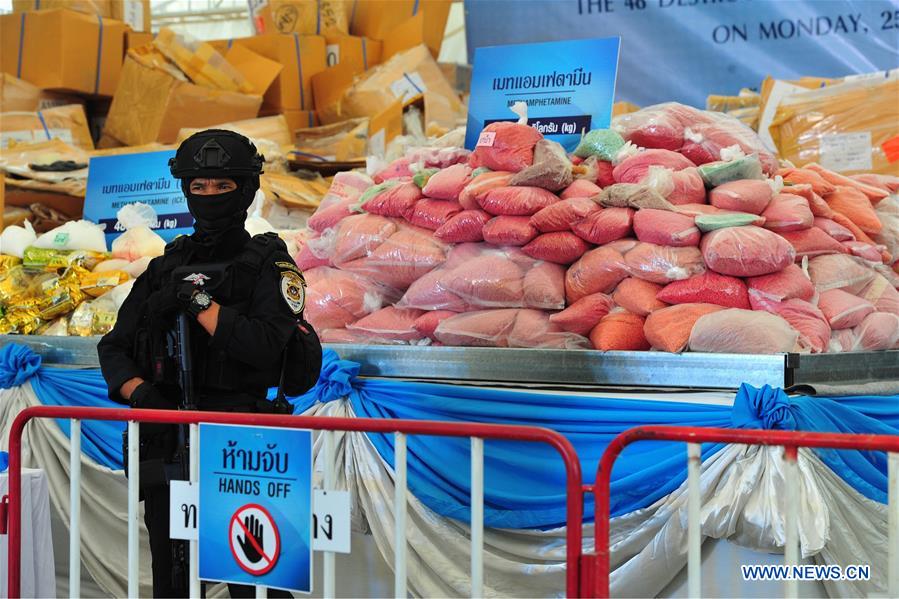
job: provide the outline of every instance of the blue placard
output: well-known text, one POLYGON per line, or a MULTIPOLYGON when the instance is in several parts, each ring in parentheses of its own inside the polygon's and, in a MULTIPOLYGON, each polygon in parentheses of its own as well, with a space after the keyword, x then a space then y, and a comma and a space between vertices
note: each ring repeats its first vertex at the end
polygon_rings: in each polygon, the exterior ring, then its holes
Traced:
POLYGON ((558 142, 570 150, 575 149, 582 132, 609 126, 614 98, 620 38, 606 38, 519 45, 482 47, 475 49, 465 148, 473 149, 483 128, 492 122, 518 120, 509 107, 521 100, 528 105, 528 122, 548 138, 558 142))
POLYGON ((262 586, 305 593, 312 591, 312 431, 294 429, 200 424, 199 429, 200 477, 199 484, 199 573, 200 579, 262 586))
POLYGON ((835 77, 893 69, 899 66, 899 0, 465 0, 466 33, 470 59, 478 47, 621 35, 622 47, 616 98, 642 107, 671 100, 704 108, 708 94, 736 95, 742 87, 758 88, 764 78, 795 79, 802 76, 835 77))
POLYGON ((162 238, 169 241, 179 235, 192 233, 193 219, 189 212, 179 181, 171 176, 167 161, 176 154, 174 150, 127 154, 91 158, 84 207, 84 218, 105 226, 106 240, 108 244, 125 231, 117 220, 117 213, 124 205, 141 202, 155 208, 158 219, 157 226, 153 227, 162 238))

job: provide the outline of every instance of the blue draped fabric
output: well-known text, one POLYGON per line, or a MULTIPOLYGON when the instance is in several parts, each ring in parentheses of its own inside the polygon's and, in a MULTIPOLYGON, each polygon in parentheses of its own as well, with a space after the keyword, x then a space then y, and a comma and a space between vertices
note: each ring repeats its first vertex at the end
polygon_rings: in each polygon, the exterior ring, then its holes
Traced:
MULTIPOLYGON (((782 390, 764 386, 761 390, 745 385, 737 393, 733 408, 715 405, 483 389, 452 385, 359 379, 359 364, 341 359, 332 351, 326 350, 320 383, 305 395, 291 399, 297 415, 316 404, 347 397, 358 417, 467 421, 542 426, 559 431, 571 441, 578 452, 585 481, 592 482, 599 459, 608 442, 623 430, 642 424, 663 424, 732 428, 767 428, 858 433, 899 434, 899 403, 896 397, 852 397, 848 398, 788 397, 782 390)), ((531 443, 504 441, 485 442, 485 522, 489 527, 546 528, 565 524, 565 478, 561 460, 551 447, 531 443)), ((469 443, 468 439, 410 437, 408 441, 409 488, 424 504, 441 515, 465 520, 469 519, 469 443)), ((612 476, 612 512, 617 516, 646 506, 674 491, 686 479, 686 450, 682 443, 644 442, 629 446, 617 461, 612 476)), ((107 400, 105 385, 96 370, 75 370, 41 367, 39 358, 23 347, 12 345, 0 349, 0 386, 19 385, 30 378, 39 400, 50 405, 117 405, 107 400)), ((825 463, 848 483, 868 498, 882 502, 886 500, 886 458, 882 452, 818 451, 825 463)), ((117 468, 120 463, 120 424, 85 423, 84 452, 97 461, 117 468)), ((369 434, 372 443, 386 462, 393 465, 393 435, 369 434)), ((722 449, 722 445, 703 445, 704 459, 722 449)), ((585 516, 592 519, 593 505, 588 503, 585 516)))
MULTIPOLYGON (((98 369, 74 369, 41 367, 41 357, 24 345, 10 344, 0 348, 0 389, 23 385, 29 379, 37 398, 45 405, 122 408, 122 405, 109 400, 106 384, 98 369)), ((82 451, 98 463, 113 469, 122 469, 122 433, 125 429, 125 423, 110 421, 87 421, 82 424, 82 451)), ((56 419, 66 436, 70 435, 70 423, 68 419, 56 419)))

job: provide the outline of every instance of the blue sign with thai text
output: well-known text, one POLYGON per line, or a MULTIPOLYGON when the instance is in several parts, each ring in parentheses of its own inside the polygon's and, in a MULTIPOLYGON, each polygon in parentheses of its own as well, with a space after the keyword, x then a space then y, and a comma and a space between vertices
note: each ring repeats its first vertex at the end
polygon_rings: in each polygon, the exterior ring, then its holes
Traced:
POLYGON ((312 589, 312 431, 280 428, 199 424, 199 577, 203 580, 251 585, 309 593, 312 589))
POLYGON ((476 57, 479 47, 613 36, 621 36, 622 44, 616 100, 632 102, 642 107, 662 102, 675 101, 704 108, 709 94, 737 95, 741 88, 758 88, 765 77, 790 80, 805 76, 836 77, 894 69, 899 65, 899 0, 465 0, 466 32, 469 57, 476 57))
MULTIPOLYGON (((620 41, 620 37, 505 46, 480 47, 475 49, 465 148, 473 149, 478 142, 481 130, 491 123, 499 121, 514 121, 519 118, 510 109, 517 101, 527 104, 528 123, 548 138, 560 143, 569 150, 574 150, 583 131, 609 127, 614 99, 620 41)), ((489 138, 479 143, 493 143, 489 138)))
POLYGON ((168 160, 176 154, 174 150, 96 157, 90 158, 89 171, 84 207, 84 218, 105 226, 106 242, 110 243, 126 229, 118 222, 117 213, 125 204, 142 203, 152 206, 157 214, 157 224, 153 229, 167 242, 179 235, 192 233, 194 220, 188 210, 186 200, 181 190, 180 181, 172 177, 168 165, 168 160))

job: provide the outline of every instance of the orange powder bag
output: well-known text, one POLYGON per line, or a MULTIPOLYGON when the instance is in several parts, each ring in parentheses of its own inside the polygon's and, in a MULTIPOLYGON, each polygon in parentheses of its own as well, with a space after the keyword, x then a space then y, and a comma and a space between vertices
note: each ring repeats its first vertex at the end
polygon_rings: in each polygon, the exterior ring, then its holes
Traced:
POLYGON ((617 350, 622 351, 636 351, 649 350, 650 346, 643 333, 644 321, 643 317, 625 311, 609 312, 590 333, 590 340, 594 348, 603 351, 617 350))
POLYGON ((644 327, 645 337, 654 349, 670 352, 678 353, 684 350, 689 340, 690 334, 695 323, 701 316, 724 309, 721 305, 699 303, 687 303, 668 307, 654 312, 647 317, 644 327))

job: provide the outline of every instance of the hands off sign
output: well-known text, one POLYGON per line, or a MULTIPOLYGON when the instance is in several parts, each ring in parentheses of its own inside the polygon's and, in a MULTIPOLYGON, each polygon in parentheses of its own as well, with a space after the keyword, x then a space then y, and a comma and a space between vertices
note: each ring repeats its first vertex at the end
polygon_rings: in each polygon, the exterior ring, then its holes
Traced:
POLYGON ((504 46, 481 47, 475 50, 465 148, 474 149, 483 128, 493 122, 518 120, 509 108, 517 101, 528 105, 528 123, 548 138, 558 142, 571 151, 575 148, 583 131, 599 128, 607 128, 610 124, 617 72, 620 37, 504 46))
POLYGON ((307 593, 312 589, 312 434, 308 430, 200 424, 200 493, 199 575, 201 579, 261 586, 307 593))

